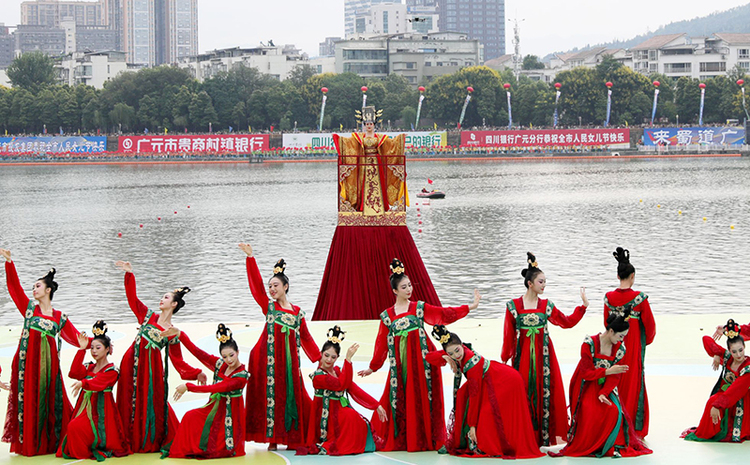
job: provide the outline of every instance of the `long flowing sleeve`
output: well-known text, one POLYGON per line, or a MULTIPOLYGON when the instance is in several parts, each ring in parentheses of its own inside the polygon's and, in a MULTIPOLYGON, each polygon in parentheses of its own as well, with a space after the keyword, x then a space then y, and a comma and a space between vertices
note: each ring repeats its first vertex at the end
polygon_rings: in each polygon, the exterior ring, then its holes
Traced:
POLYGON ((442 357, 448 354, 443 350, 437 350, 429 352, 425 355, 425 360, 432 365, 442 367, 446 365, 447 361, 442 357))
POLYGON ((216 364, 220 357, 207 353, 195 345, 185 332, 181 332, 179 337, 180 341, 190 353, 198 359, 203 365, 212 370, 215 369, 216 364))
POLYGON ((355 383, 351 381, 348 388, 348 391, 356 403, 370 410, 375 410, 379 407, 379 402, 374 398, 367 393, 360 387, 355 383))
MULTIPOLYGON (((79 347, 78 338, 80 333, 69 319, 68 319, 62 327, 61 332, 61 336, 63 340, 74 346, 79 347)), ((90 348, 91 342, 94 338, 89 336, 87 348, 90 348)))
POLYGON ((707 335, 702 338, 704 348, 707 354, 712 357, 717 356, 724 358, 726 350, 720 346, 714 341, 712 337, 707 335))
POLYGON ((175 369, 179 372, 182 379, 185 380, 195 380, 202 371, 201 369, 195 368, 184 361, 181 349, 181 345, 179 341, 173 344, 170 341, 169 352, 169 358, 175 369))
POLYGON ((504 363, 506 363, 514 358, 516 351, 516 321, 511 312, 506 309, 506 313, 504 327, 503 343, 501 353, 501 358, 504 363))
POLYGON ((746 374, 738 377, 725 392, 721 393, 714 402, 713 406, 719 409, 725 409, 734 405, 744 396, 745 396, 750 388, 750 374, 746 374))
POLYGON ((464 305, 457 307, 439 307, 424 303, 424 318, 425 322, 432 326, 441 324, 442 325, 450 324, 468 315, 469 311, 468 305, 464 305))
POLYGON ((641 310, 641 314, 640 318, 646 333, 646 344, 648 345, 652 343, 655 337, 656 333, 656 327, 654 318, 648 299, 646 299, 640 304, 641 310))
POLYGON ((301 346, 307 356, 311 361, 315 363, 319 361, 322 356, 319 348, 315 342, 307 327, 306 320, 303 318, 301 321, 299 333, 301 346))
POLYGON ((601 396, 602 394, 608 396, 619 384, 622 374, 616 374, 612 375, 606 375, 605 382, 602 386, 599 392, 601 396))
POLYGON ((132 311, 135 315, 140 325, 143 323, 148 310, 147 306, 140 301, 137 296, 136 283, 135 278, 133 273, 127 272, 129 273, 125 273, 124 282, 127 300, 132 311))
POLYGON ((582 318, 585 314, 587 307, 581 305, 577 307, 571 315, 567 316, 560 311, 555 307, 553 307, 551 315, 549 321, 554 324, 562 328, 571 328, 578 324, 582 318))
POLYGON ((379 329, 376 338, 373 354, 369 367, 374 372, 381 368, 388 355, 387 342, 388 329, 385 324, 381 321, 379 325, 379 329))
POLYGON ((750 324, 746 325, 741 325, 741 335, 745 341, 750 340, 750 324))
POLYGON ((585 381, 594 381, 606 376, 606 368, 595 368, 589 344, 583 343, 581 347, 581 360, 578 367, 580 375, 585 381))
POLYGON ((254 298, 265 316, 267 313, 269 299, 266 293, 263 280, 254 257, 246 257, 246 263, 247 275, 249 287, 254 298))
POLYGON ((247 382, 247 378, 235 377, 231 377, 214 384, 201 386, 191 383, 186 383, 187 391, 199 393, 224 393, 243 389, 247 382))
POLYGON ((89 391, 94 391, 98 392, 113 387, 119 378, 119 374, 116 369, 97 373, 93 379, 82 379, 82 388, 89 391))
POLYGON ((26 295, 20 283, 15 266, 14 261, 6 261, 5 264, 6 277, 7 287, 10 295, 21 315, 24 316, 30 300, 26 295))
POLYGON ((76 354, 70 368, 68 376, 73 379, 80 380, 84 379, 87 374, 87 370, 83 363, 84 358, 86 354, 86 350, 80 349, 76 354))

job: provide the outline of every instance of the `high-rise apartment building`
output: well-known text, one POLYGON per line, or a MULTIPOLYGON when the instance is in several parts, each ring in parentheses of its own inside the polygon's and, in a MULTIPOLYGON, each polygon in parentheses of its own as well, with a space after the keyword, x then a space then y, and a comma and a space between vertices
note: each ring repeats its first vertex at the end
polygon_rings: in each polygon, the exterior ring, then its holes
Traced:
POLYGON ((345 0, 344 10, 345 16, 345 36, 348 38, 355 34, 358 30, 365 31, 365 21, 364 16, 369 12, 370 8, 374 5, 386 3, 401 3, 400 1, 388 0, 345 0), (358 20, 360 24, 356 24, 358 20), (359 21, 357 18, 359 15, 359 21))
POLYGON ((14 58, 14 50, 15 46, 14 41, 14 36, 10 33, 9 28, 2 23, 0 23, 0 69, 4 69, 8 67, 14 58))
POLYGON ((61 26, 60 22, 66 18, 72 18, 76 25, 87 26, 102 26, 108 24, 108 9, 107 0, 91 1, 32 0, 21 2, 21 25, 27 25, 57 27, 61 26))
MULTIPOLYGON (((484 46, 485 61, 505 54, 505 29, 506 25, 505 8, 505 0, 440 0, 439 5, 439 30, 444 31, 466 32, 471 39, 478 39, 484 46)), ((408 0, 416 2, 420 1, 427 2, 433 0, 408 0)))

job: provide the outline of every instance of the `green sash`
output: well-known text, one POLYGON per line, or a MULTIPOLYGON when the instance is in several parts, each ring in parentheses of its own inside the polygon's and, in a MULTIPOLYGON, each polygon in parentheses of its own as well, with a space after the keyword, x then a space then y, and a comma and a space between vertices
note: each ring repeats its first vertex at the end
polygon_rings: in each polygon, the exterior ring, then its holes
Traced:
MULTIPOLYGON (((207 417, 203 427, 199 443, 199 448, 206 452, 211 428, 222 399, 225 401, 224 436, 226 449, 233 452, 234 448, 233 427, 233 423, 231 403, 231 398, 237 398, 242 396, 242 389, 237 390, 212 394, 209 401, 203 408, 213 405, 213 406, 207 417)), ((218 359, 215 366, 213 383, 215 384, 221 381, 220 371, 224 364, 222 360, 218 359)), ((245 369, 236 373, 232 374, 231 378, 242 378, 247 379, 249 375, 245 369)))
POLYGON ((294 377, 292 359, 292 352, 289 339, 289 333, 294 332, 296 341, 296 357, 299 362, 299 352, 301 343, 299 330, 305 315, 302 310, 296 315, 276 310, 274 300, 269 300, 266 323, 267 327, 267 365, 266 369, 267 381, 266 397, 267 401, 266 416, 266 437, 274 437, 275 412, 275 324, 281 326, 281 333, 285 336, 286 372, 285 430, 299 429, 299 415, 294 394, 294 377))
POLYGON ((395 337, 400 337, 399 344, 403 385, 406 386, 408 369, 407 346, 409 332, 418 331, 429 401, 431 410, 432 404, 431 366, 425 357, 429 350, 426 334, 424 330, 424 302, 418 301, 416 305, 416 315, 407 314, 392 321, 386 309, 380 314, 380 318, 389 330, 387 341, 389 361, 389 394, 392 418, 394 418, 394 437, 398 436, 398 427, 395 417, 397 406, 397 394, 399 381, 398 377, 395 350, 395 337))
POLYGON ((642 320, 640 311, 634 309, 645 301, 648 297, 645 293, 641 292, 632 300, 621 306, 612 306, 609 302, 606 294, 604 300, 605 306, 613 313, 623 317, 626 311, 630 311, 630 318, 638 320, 640 331, 640 337, 641 351, 640 355, 641 361, 641 366, 637 407, 634 421, 635 423, 634 427, 636 431, 640 431, 644 428, 645 414, 645 363, 646 339, 646 331, 642 320))
POLYGON ((547 322, 552 313, 555 304, 548 300, 544 313, 519 313, 512 299, 506 303, 506 308, 516 320, 516 354, 513 360, 513 365, 516 370, 520 370, 520 362, 523 346, 521 340, 521 334, 523 330, 530 343, 529 370, 527 375, 528 383, 528 390, 527 395, 530 403, 533 428, 541 431, 542 445, 549 446, 550 398, 551 374, 549 356, 549 337, 547 322), (542 413, 538 412, 539 393, 537 389, 537 375, 538 371, 537 364, 538 354, 536 353, 535 340, 540 333, 543 341, 542 362, 542 413), (541 415, 541 425, 538 424, 541 415))
POLYGON ((24 392, 26 388, 26 357, 31 330, 41 332, 40 343, 40 357, 38 385, 27 387, 38 392, 38 407, 37 416, 38 426, 34 440, 38 444, 37 451, 40 449, 42 432, 46 433, 48 441, 50 441, 50 433, 54 434, 54 443, 56 448, 60 445, 62 427, 63 389, 61 374, 59 370, 56 379, 52 381, 52 363, 50 343, 48 337, 57 337, 58 365, 61 342, 61 330, 67 322, 66 314, 61 314, 60 323, 38 316, 34 316, 35 305, 34 301, 30 299, 24 317, 24 323, 21 338, 19 343, 18 386, 17 410, 18 414, 18 441, 23 444, 24 404, 24 392), (53 433, 47 430, 48 406, 47 394, 51 387, 55 392, 55 424, 53 433))

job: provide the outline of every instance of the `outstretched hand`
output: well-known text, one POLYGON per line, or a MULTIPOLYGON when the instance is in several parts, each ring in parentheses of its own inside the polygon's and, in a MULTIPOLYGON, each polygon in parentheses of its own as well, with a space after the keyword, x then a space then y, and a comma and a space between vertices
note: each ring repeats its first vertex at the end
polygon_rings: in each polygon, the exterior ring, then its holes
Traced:
POLYGON ((115 266, 122 271, 126 273, 132 273, 132 267, 131 263, 126 261, 119 260, 115 262, 115 266))
POLYGON ((629 367, 626 365, 619 365, 617 364, 610 367, 605 370, 605 375, 615 375, 624 373, 628 371, 629 367))
POLYGON ((0 382, 0 389, 8 391, 10 390, 10 387, 5 383, 1 381, 0 382))
POLYGON ((721 365, 721 361, 722 361, 721 357, 718 356, 714 356, 713 358, 712 365, 712 369, 715 371, 717 371, 721 365))
POLYGON ((370 368, 365 369, 367 370, 362 370, 358 372, 358 376, 363 377, 365 377, 371 375, 373 372, 374 371, 370 368))
POLYGON ((0 256, 2 256, 5 260, 6 262, 10 262, 12 261, 11 257, 11 253, 10 250, 0 248, 0 256))
POLYGON ((173 398, 176 402, 180 399, 187 390, 187 388, 186 384, 182 384, 178 386, 177 385, 173 398))
POLYGON ((474 289, 474 298, 473 302, 469 306, 469 310, 473 310, 477 308, 480 300, 481 299, 481 295, 478 290, 479 289, 474 289))
POLYGON ((72 393, 74 397, 77 397, 80 392, 82 388, 82 381, 77 381, 71 386, 72 390, 72 393))
POLYGON ((724 332, 724 327, 722 326, 717 326, 715 331, 712 337, 713 337, 714 340, 718 342, 721 338, 724 332))
POLYGON ((87 349, 89 344, 89 340, 85 332, 78 333, 77 340, 80 350, 85 350, 87 349))
POLYGON ((584 306, 587 307, 589 306, 589 301, 586 295, 586 289, 583 285, 580 289, 580 295, 584 306))
POLYGON ((207 377, 205 373, 201 372, 197 377, 197 384, 200 385, 206 385, 207 381, 207 377))
POLYGON ((243 252, 245 252, 248 257, 253 257, 253 249, 251 245, 246 243, 239 243, 238 246, 243 252))
POLYGON ((355 343, 347 349, 346 360, 347 361, 351 362, 353 357, 356 353, 359 347, 359 344, 355 343))

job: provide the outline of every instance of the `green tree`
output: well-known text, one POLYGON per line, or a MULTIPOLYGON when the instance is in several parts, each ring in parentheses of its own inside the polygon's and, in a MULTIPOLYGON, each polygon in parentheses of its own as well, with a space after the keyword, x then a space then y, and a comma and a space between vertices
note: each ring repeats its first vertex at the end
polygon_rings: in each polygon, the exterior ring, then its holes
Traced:
POLYGON ((9 125, 9 121, 11 105, 10 97, 11 97, 10 91, 6 88, 0 85, 0 128, 4 131, 8 129, 9 125))
POLYGON ((194 95, 189 107, 190 119, 195 130, 206 131, 209 129, 209 123, 215 126, 218 122, 217 114, 211 101, 211 98, 206 91, 202 91, 194 95))
POLYGON ((545 68, 545 64, 539 60, 538 56, 529 54, 523 58, 522 67, 523 70, 532 70, 543 69, 545 68))
POLYGON ((26 88, 14 88, 11 92, 11 107, 9 121, 8 123, 12 132, 30 132, 33 128, 33 123, 36 119, 35 116, 36 112, 34 96, 26 88))
POLYGON ((412 127, 415 122, 416 118, 416 109, 412 106, 405 106, 402 110, 400 116, 401 124, 400 128, 408 129, 412 127))
POLYGON ((122 102, 118 102, 109 113, 109 119, 112 125, 119 131, 121 125, 123 130, 135 129, 136 113, 134 108, 122 102))
POLYGON ((287 79, 288 82, 297 87, 300 87, 306 84, 309 79, 317 73, 315 68, 308 64, 303 64, 294 67, 289 73, 287 79))
POLYGON ((55 104, 57 108, 59 126, 65 129, 69 132, 73 132, 79 129, 80 113, 75 94, 67 87, 58 87, 55 96, 55 104))
POLYGON ((467 94, 467 87, 473 87, 472 99, 467 107, 463 127, 479 126, 484 123, 488 125, 504 125, 508 123, 507 113, 504 109, 506 98, 503 86, 504 77, 510 83, 512 73, 505 76, 490 68, 483 66, 463 68, 453 74, 441 76, 432 81, 426 90, 428 114, 441 122, 453 125, 458 122, 461 110, 467 94))
POLYGON ((47 55, 40 52, 29 52, 21 55, 15 58, 8 67, 6 73, 13 86, 23 88, 32 92, 36 92, 43 88, 54 84, 55 80, 55 73, 52 59, 47 55))
POLYGON ((55 133, 57 128, 60 124, 58 113, 58 104, 55 93, 52 88, 45 88, 38 93, 35 97, 35 104, 37 115, 39 128, 40 130, 46 125, 47 130, 51 133, 55 133))

